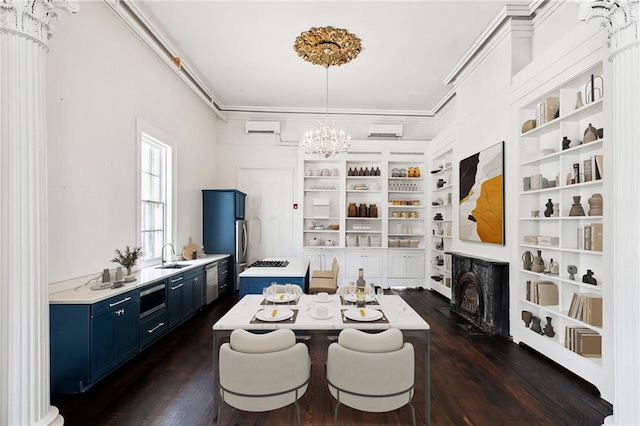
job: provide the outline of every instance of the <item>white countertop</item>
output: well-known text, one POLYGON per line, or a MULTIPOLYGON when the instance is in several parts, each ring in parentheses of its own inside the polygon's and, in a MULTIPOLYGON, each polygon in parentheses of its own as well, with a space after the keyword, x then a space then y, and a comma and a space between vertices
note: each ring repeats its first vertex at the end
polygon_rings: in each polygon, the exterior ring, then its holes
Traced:
POLYGON ((156 266, 145 268, 135 273, 136 281, 125 283, 122 287, 114 289, 92 290, 90 287, 101 282, 99 279, 97 281, 93 280, 87 284, 82 283, 73 287, 57 291, 51 291, 49 295, 49 302, 53 304, 92 304, 129 291, 156 281, 158 281, 170 276, 183 273, 199 266, 205 265, 224 258, 229 257, 229 255, 225 254, 223 255, 207 255, 204 257, 193 260, 186 261, 178 261, 179 264, 185 264, 189 265, 179 269, 160 269, 156 266))
POLYGON ((289 308, 299 310, 295 323, 277 322, 262 322, 258 324, 250 324, 252 319, 260 309, 273 309, 274 305, 262 306, 263 295, 247 294, 238 303, 213 325, 213 330, 233 330, 239 328, 250 330, 268 330, 281 328, 311 330, 341 330, 347 328, 378 330, 394 327, 403 330, 430 330, 430 325, 399 296, 395 295, 383 295, 380 301, 380 305, 367 306, 368 308, 381 309, 390 323, 365 322, 347 323, 342 322, 341 310, 356 307, 352 305, 341 305, 340 297, 334 294, 329 296, 330 302, 318 302, 316 295, 301 295, 296 305, 275 305, 276 307, 289 308), (327 306, 333 315, 330 319, 315 319, 311 316, 317 306, 327 306))
POLYGON ((265 261, 280 261, 285 260, 290 263, 285 267, 254 267, 248 268, 239 274, 239 278, 258 277, 304 277, 307 273, 309 265, 309 260, 302 258, 266 258, 265 261))

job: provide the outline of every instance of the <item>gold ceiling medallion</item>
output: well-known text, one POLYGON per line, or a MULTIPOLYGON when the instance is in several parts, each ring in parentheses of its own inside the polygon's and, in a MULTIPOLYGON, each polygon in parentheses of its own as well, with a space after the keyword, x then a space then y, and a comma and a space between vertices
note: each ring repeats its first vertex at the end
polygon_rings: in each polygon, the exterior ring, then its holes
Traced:
POLYGON ((298 55, 308 62, 326 67, 333 66, 339 66, 347 63, 356 58, 362 49, 361 40, 351 33, 344 29, 335 28, 330 27, 312 27, 310 30, 302 32, 295 40, 294 49, 298 55))

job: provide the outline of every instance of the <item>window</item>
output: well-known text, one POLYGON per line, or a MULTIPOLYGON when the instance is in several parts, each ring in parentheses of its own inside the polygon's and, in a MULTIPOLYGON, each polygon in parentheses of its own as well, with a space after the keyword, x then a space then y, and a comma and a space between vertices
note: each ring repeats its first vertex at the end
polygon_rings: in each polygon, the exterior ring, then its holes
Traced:
POLYGON ((173 169, 172 147, 155 137, 151 133, 139 128, 139 216, 139 244, 143 252, 143 267, 158 262, 162 255, 162 245, 172 242, 173 204, 173 187, 172 183, 173 169))

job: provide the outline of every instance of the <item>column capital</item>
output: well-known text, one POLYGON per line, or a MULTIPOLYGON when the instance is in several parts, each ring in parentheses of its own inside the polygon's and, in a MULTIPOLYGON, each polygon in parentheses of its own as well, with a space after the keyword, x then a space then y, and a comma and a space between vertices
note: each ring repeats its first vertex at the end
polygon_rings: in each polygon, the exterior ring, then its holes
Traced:
POLYGON ((608 43, 610 48, 614 53, 636 44, 640 41, 639 32, 640 0, 576 0, 580 8, 579 13, 579 19, 587 22, 597 18, 608 31, 608 43))
POLYGON ((79 9, 79 0, 0 0, 0 33, 4 32, 22 35, 30 38, 38 42, 46 48, 48 39, 52 37, 52 32, 50 24, 52 18, 57 16, 56 10, 60 10, 69 13, 76 13, 79 9))

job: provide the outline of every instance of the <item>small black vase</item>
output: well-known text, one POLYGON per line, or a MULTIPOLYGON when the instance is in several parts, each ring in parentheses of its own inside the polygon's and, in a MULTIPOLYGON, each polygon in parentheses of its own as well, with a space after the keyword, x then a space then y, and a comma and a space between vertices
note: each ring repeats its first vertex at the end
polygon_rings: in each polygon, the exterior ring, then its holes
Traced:
POLYGON ((565 150, 569 148, 570 146, 571 140, 564 136, 563 140, 562 141, 562 149, 565 150))
POLYGON ((546 210, 544 211, 544 215, 545 217, 549 217, 552 215, 553 211, 553 203, 551 199, 548 199, 548 202, 544 205, 546 206, 546 210))

